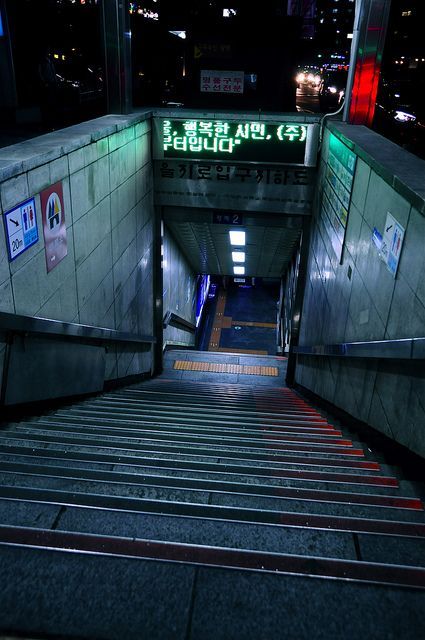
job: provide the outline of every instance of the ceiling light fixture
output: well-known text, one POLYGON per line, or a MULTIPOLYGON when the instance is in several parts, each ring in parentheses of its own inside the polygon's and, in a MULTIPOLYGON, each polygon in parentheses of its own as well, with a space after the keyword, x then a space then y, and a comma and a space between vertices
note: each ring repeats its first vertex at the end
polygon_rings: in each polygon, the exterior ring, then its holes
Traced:
POLYGON ((245 261, 245 252, 241 251, 232 251, 232 258, 233 262, 242 263, 246 262, 245 261))
POLYGON ((239 231, 231 230, 229 231, 230 241, 231 245, 238 246, 245 246, 246 240, 245 242, 245 238, 246 236, 245 231, 239 231))

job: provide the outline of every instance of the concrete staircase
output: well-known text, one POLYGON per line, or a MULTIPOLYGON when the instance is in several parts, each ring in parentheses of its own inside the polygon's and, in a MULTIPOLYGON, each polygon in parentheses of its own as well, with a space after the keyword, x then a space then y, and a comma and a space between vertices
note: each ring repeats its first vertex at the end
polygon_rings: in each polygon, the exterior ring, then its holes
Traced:
POLYGON ((333 422, 329 421, 282 382, 283 359, 172 351, 162 377, 5 426, 0 432, 0 577, 2 588, 0 604, 0 631, 12 636, 110 639, 201 639, 338 638, 397 639, 425 637, 425 517, 417 486, 406 480, 400 470, 386 466, 333 422), (277 379, 249 371, 256 364, 280 370, 277 379), (221 373, 200 371, 197 362, 220 363, 221 373), (230 364, 249 367, 232 374, 225 369, 230 364), (186 370, 174 368, 176 359, 190 364, 186 370))

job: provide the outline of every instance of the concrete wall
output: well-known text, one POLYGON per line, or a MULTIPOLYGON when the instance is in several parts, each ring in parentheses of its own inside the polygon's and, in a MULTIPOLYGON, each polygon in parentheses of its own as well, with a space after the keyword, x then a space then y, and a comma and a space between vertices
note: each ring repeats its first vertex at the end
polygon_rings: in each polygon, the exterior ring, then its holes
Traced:
MULTIPOLYGON (((164 314, 170 311, 190 322, 195 324, 195 308, 194 304, 196 292, 196 275, 179 248, 170 231, 165 226, 163 242, 163 306, 164 314)), ((195 346, 195 335, 174 327, 168 326, 164 331, 164 346, 172 343, 180 345, 195 346)))
MULTIPOLYGON (((332 124, 331 131, 349 145, 358 157, 349 213, 344 252, 341 265, 335 255, 323 226, 319 207, 329 140, 329 129, 325 134, 321 158, 320 175, 316 197, 316 207, 301 328, 300 345, 314 345, 346 342, 421 337, 425 334, 425 163, 364 127, 332 124), (398 271, 395 280, 380 258, 371 237, 375 226, 382 233, 388 210, 406 230, 398 271)), ((425 457, 425 372, 421 363, 298 356, 296 381, 313 392, 425 457)))
MULTIPOLYGON (((99 326, 135 333, 152 335, 153 325, 153 187, 151 156, 151 115, 147 112, 128 116, 107 116, 1 149, 0 158, 0 311, 99 326), (68 254, 51 272, 47 274, 41 215, 40 191, 61 180, 64 196, 68 254), (8 262, 2 214, 33 195, 36 202, 40 240, 12 262, 8 262)), ((118 354, 113 351, 107 354, 106 378, 110 379, 150 370, 151 354, 135 354, 129 349, 120 349, 118 354)))

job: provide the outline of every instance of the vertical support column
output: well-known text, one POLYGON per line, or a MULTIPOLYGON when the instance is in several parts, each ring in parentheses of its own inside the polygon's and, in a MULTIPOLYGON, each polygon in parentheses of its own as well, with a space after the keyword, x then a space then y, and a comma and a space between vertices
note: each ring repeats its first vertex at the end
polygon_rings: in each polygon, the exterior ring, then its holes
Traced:
POLYGON ((371 125, 373 118, 377 93, 382 56, 385 43, 391 0, 356 0, 356 9, 352 43, 349 74, 346 93, 346 100, 343 115, 343 121, 353 124, 371 125))
POLYGON ((153 328, 156 339, 156 343, 154 346, 154 354, 153 375, 158 375, 162 372, 163 350, 163 259, 163 232, 162 207, 155 207, 154 226, 153 255, 153 299, 154 303, 153 312, 153 328))
POLYGON ((6 333, 4 339, 5 345, 5 352, 3 358, 3 367, 1 380, 0 395, 0 407, 4 407, 6 395, 8 379, 10 361, 11 349, 13 342, 13 334, 10 332, 6 333))
POLYGON ((126 0, 103 0, 102 7, 102 12, 106 82, 107 104, 107 113, 129 114, 132 109, 132 83, 131 60, 131 40, 130 17, 126 0))
POLYGON ((7 9, 5 0, 0 0, 0 84, 1 88, 0 95, 0 113, 11 118, 15 111, 17 106, 17 99, 15 75, 7 13, 7 9))
POLYGON ((281 276, 280 283, 279 299, 277 311, 276 326, 276 334, 277 354, 283 354, 284 348, 284 342, 282 332, 282 317, 284 314, 284 306, 283 308, 285 291, 284 284, 284 280, 281 276))
POLYGON ((303 221, 303 226, 300 250, 300 257, 299 266, 296 284, 296 290, 292 313, 291 326, 291 335, 289 347, 288 361, 286 379, 287 386, 293 386, 295 381, 296 355, 293 350, 298 345, 302 314, 302 310, 305 291, 311 231, 312 220, 306 217, 303 221))

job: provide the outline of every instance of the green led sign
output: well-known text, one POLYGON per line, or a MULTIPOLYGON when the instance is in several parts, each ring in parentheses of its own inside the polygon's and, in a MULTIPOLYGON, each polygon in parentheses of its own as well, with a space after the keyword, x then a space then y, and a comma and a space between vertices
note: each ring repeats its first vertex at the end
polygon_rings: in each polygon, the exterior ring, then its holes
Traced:
POLYGON ((188 120, 166 119, 162 121, 162 152, 164 158, 203 159, 224 161, 262 162, 304 164, 308 126, 303 124, 293 123, 271 123, 267 122, 187 119, 188 120))

